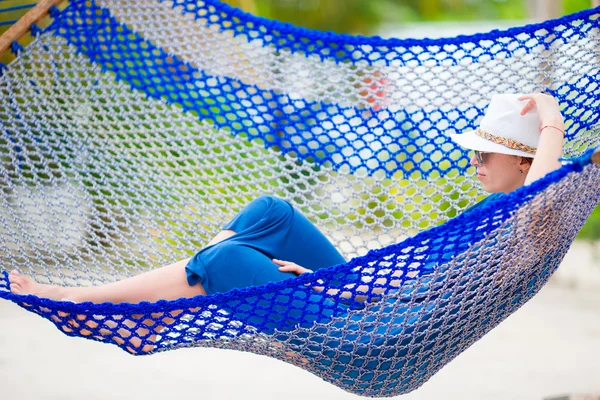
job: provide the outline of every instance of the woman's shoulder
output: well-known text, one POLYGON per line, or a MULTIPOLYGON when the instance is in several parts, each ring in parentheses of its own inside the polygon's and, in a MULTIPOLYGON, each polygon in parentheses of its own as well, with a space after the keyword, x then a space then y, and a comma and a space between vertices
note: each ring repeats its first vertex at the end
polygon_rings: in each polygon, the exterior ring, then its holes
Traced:
POLYGON ((470 211, 476 208, 483 206, 483 205, 495 200, 504 196, 506 194, 500 192, 494 193, 493 193, 489 195, 484 199, 476 203, 464 211, 466 212, 470 211))

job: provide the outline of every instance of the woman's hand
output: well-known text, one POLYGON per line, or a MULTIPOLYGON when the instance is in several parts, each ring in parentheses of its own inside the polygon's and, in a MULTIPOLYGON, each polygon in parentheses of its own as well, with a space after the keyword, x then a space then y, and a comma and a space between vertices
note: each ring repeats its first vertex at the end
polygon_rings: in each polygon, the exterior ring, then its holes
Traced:
POLYGON ((535 106, 541 119, 540 129, 544 128, 541 134, 535 156, 524 183, 524 185, 528 185, 562 166, 558 160, 562 155, 564 136, 564 121, 560 112, 557 99, 549 95, 541 93, 531 93, 517 98, 520 100, 528 100, 521 112, 521 116, 525 114, 535 106))
POLYGON ((273 259, 273 262, 279 265, 280 265, 279 270, 279 271, 284 272, 291 272, 297 275, 298 276, 304 273, 312 273, 313 271, 309 269, 305 268, 302 267, 292 262, 275 259, 273 259))
MULTIPOLYGON (((347 299, 353 299, 357 302, 364 302, 368 299, 364 294, 370 291, 374 293, 380 294, 385 292, 385 290, 380 288, 375 288, 371 289, 365 285, 361 285, 356 288, 357 284, 350 284, 343 287, 348 290, 329 289, 325 292, 331 296, 335 296, 347 299)), ((304 273, 313 273, 312 270, 302 267, 292 262, 275 259, 272 261, 280 266, 279 269, 282 272, 291 272, 299 276, 304 273)), ((312 286, 312 289, 322 293, 326 288, 323 286, 312 286)), ((377 301, 381 298, 373 297, 370 301, 377 301)), ((324 283, 320 278, 317 282, 324 286, 324 283)), ((306 284, 303 286, 310 286, 310 284, 306 284)), ((345 304, 350 304, 345 302, 341 302, 345 304)), ((383 283, 378 281, 375 283, 383 283)))
POLYGON ((547 125, 551 125, 556 127, 564 132, 564 121, 560 111, 557 99, 550 95, 541 93, 532 93, 530 94, 524 95, 518 98, 518 100, 528 100, 526 104, 521 111, 521 115, 525 114, 535 106, 537 106, 537 110, 541 121, 541 127, 547 125))

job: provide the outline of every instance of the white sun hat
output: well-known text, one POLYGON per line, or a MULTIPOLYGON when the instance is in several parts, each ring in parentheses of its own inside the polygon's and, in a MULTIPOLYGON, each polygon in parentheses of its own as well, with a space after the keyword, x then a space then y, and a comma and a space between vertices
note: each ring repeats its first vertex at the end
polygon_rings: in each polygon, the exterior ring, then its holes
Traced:
POLYGON ((492 97, 484 116, 477 129, 458 134, 449 134, 452 140, 467 149, 493 153, 500 153, 525 157, 534 157, 540 138, 540 118, 535 106, 524 115, 519 114, 528 100, 517 100, 522 94, 497 94, 492 97))

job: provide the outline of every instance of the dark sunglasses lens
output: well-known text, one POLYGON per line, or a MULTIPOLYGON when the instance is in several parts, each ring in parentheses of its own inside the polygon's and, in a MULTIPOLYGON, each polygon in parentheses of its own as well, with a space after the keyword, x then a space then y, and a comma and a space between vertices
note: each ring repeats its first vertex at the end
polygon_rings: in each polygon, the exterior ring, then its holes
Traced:
POLYGON ((483 157, 481 152, 479 151, 475 151, 475 155, 477 159, 479 165, 483 165, 483 157))

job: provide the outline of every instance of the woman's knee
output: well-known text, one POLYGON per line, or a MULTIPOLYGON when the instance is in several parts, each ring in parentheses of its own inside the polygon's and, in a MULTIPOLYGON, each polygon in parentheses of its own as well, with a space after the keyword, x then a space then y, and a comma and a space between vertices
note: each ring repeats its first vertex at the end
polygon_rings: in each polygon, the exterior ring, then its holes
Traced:
POLYGON ((276 196, 267 194, 262 194, 254 199, 253 201, 263 201, 269 203, 279 203, 284 202, 286 201, 276 196))
POLYGON ((248 209, 260 210, 259 213, 263 215, 268 212, 270 214, 274 216, 277 215, 288 215, 293 213, 293 206, 287 201, 283 199, 273 195, 268 195, 264 194, 257 197, 248 205, 248 209))

